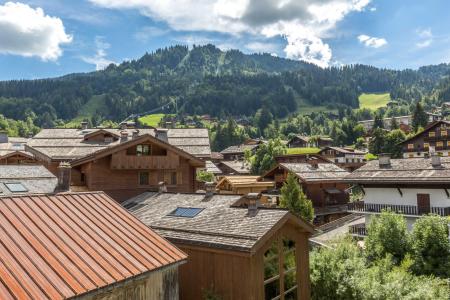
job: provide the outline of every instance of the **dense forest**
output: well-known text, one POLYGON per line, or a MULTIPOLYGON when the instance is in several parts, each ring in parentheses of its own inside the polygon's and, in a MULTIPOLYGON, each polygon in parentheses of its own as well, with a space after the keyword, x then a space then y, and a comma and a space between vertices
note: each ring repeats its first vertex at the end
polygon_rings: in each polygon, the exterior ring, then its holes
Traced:
POLYGON ((35 124, 42 127, 53 127, 59 120, 68 121, 80 115, 118 121, 132 114, 148 111, 161 107, 173 112, 176 108, 179 113, 198 114, 209 114, 224 119, 228 116, 254 116, 257 111, 264 107, 276 118, 283 118, 298 110, 298 106, 333 106, 340 105, 352 108, 358 108, 358 95, 364 92, 390 92, 392 98, 411 102, 433 95, 437 102, 448 98, 450 93, 449 64, 423 67, 417 70, 391 70, 362 65, 355 65, 322 69, 312 64, 275 57, 268 54, 258 54, 246 55, 236 49, 224 52, 212 45, 189 48, 184 46, 175 46, 148 53, 139 59, 108 66, 105 70, 88 73, 76 74, 51 79, 0 81, 0 111, 5 117, 17 120, 26 120, 30 114, 35 114, 35 124))

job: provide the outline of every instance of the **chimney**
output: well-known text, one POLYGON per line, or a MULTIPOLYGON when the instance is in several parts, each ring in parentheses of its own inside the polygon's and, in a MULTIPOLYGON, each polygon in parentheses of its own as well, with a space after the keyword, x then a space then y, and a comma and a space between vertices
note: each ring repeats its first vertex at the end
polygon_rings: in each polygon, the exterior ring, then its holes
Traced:
POLYGON ((205 197, 208 198, 213 196, 215 191, 215 184, 212 182, 206 182, 205 185, 206 194, 205 197))
POLYGON ((441 165, 441 160, 440 156, 437 153, 433 152, 435 153, 431 153, 431 163, 433 167, 440 167, 441 165))
POLYGON ((58 167, 58 179, 57 192, 67 192, 70 190, 71 174, 71 167, 69 163, 67 162, 61 162, 58 167))
POLYGON ((247 193, 248 207, 248 216, 250 217, 255 217, 258 211, 259 203, 261 195, 260 193, 249 193, 248 195, 247 193))
POLYGON ((120 133, 121 139, 122 142, 127 141, 128 137, 128 131, 124 130, 123 129, 120 133))
POLYGON ((8 143, 8 135, 7 131, 0 131, 0 143, 8 143))
POLYGON ((81 123, 81 130, 85 130, 88 129, 88 122, 84 121, 82 122, 81 123))
POLYGON ((119 125, 121 130, 126 130, 127 128, 127 123, 125 122, 121 122, 123 123, 119 123, 121 124, 119 125))
POLYGON ((391 166, 390 158, 390 154, 386 153, 382 153, 384 154, 379 154, 379 167, 382 168, 386 168, 391 166))
POLYGON ((132 137, 133 139, 138 137, 139 135, 139 130, 137 129, 132 132, 132 137))
POLYGON ((155 137, 160 140, 166 142, 168 142, 168 129, 162 128, 155 128, 155 137))
POLYGON ((166 193, 167 191, 167 187, 164 181, 162 181, 158 183, 158 192, 161 193, 166 193))

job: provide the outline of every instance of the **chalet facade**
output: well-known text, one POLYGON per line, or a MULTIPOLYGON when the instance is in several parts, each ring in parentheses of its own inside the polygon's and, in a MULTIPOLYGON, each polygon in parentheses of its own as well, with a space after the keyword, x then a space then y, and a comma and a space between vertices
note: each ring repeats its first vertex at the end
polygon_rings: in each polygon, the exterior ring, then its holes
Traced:
POLYGON ((327 137, 317 136, 319 137, 313 137, 298 135, 296 135, 290 139, 287 143, 288 148, 304 148, 313 147, 320 148, 327 147, 332 145, 333 141, 331 138, 327 137))
POLYGON ((11 165, 34 164, 39 164, 38 161, 34 157, 32 153, 25 151, 25 145, 29 140, 25 138, 15 137, 8 137, 7 133, 3 132, 0 132, 0 165, 11 165))
POLYGON ((43 130, 27 143, 27 150, 43 163, 52 172, 57 175, 57 168, 61 162, 69 162, 72 168, 71 175, 71 191, 91 191, 102 190, 119 202, 149 190, 157 190, 159 182, 164 181, 167 185, 169 191, 178 192, 192 192, 196 190, 196 168, 205 168, 204 160, 211 155, 210 151, 208 133, 206 129, 123 129, 51 129, 43 130))
POLYGON ((366 160, 365 158, 366 152, 350 148, 332 147, 326 147, 319 152, 320 155, 328 159, 340 167, 350 172, 351 172, 365 164, 366 160))
POLYGON ((383 210, 389 209, 405 216, 409 230, 420 215, 432 213, 444 216, 450 216, 450 158, 434 155, 430 158, 396 159, 390 159, 389 156, 381 155, 378 160, 371 161, 346 177, 345 181, 351 184, 357 184, 362 188, 363 194, 362 201, 350 203, 348 211, 365 214, 366 224, 370 223, 371 217, 378 214, 383 210))
POLYGON ((433 123, 426 127, 423 131, 408 139, 401 143, 403 155, 404 158, 408 158, 423 157, 430 152, 437 152, 441 156, 449 156, 450 152, 450 122, 442 120, 433 123))
POLYGON ((259 209, 257 195, 251 195, 247 200, 235 195, 147 193, 123 203, 135 216, 159 234, 175 244, 184 252, 188 254, 188 262, 179 268, 180 299, 203 299, 206 291, 213 296, 223 300, 236 299, 254 300, 259 299, 310 299, 309 264, 309 255, 308 238, 314 230, 310 224, 282 209, 259 209))
POLYGON ((321 224, 326 223, 338 218, 346 215, 348 200, 349 202, 348 184, 343 182, 343 178, 349 174, 347 171, 331 163, 279 163, 276 167, 269 171, 260 178, 261 181, 275 181, 275 187, 279 189, 283 186, 289 173, 293 173, 297 178, 307 198, 311 200, 313 204, 315 212, 315 224, 321 224))
POLYGON ((256 152, 256 151, 261 143, 256 143, 252 142, 249 144, 233 145, 221 151, 220 153, 223 157, 223 160, 229 161, 238 160, 243 160, 244 158, 245 151, 249 150, 253 156, 256 152))
POLYGON ((0 283, 0 299, 47 299, 115 300, 178 299, 178 267, 185 262, 188 256, 136 219, 114 201, 103 193, 66 193, 64 194, 0 198, 0 233, 2 240, 0 251, 1 262, 0 283))

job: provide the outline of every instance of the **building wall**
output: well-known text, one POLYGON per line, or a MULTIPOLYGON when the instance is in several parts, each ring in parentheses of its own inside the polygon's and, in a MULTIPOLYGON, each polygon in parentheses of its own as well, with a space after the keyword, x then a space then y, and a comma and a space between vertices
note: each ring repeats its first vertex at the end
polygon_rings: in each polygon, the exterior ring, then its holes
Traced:
POLYGON ((86 300, 145 300, 149 299, 156 300, 170 300, 179 298, 178 285, 178 266, 172 266, 167 268, 150 272, 144 276, 140 276, 134 279, 127 280, 119 284, 109 287, 101 289, 98 291, 80 297, 76 297, 73 299, 86 300))
MULTIPOLYGON (((327 195, 324 190, 330 188, 336 188, 340 190, 345 190, 349 187, 348 184, 342 183, 334 183, 318 183, 310 184, 312 183, 307 184, 303 183, 302 185, 303 189, 307 196, 313 203, 313 207, 323 207, 327 205, 326 199, 327 195)), ((344 198, 340 199, 339 197, 338 202, 341 204, 347 203, 349 199, 349 195, 347 193, 344 198)))
POLYGON ((402 197, 397 189, 398 188, 392 188, 386 187, 378 188, 364 187, 365 195, 363 199, 365 203, 380 204, 403 205, 408 205, 417 206, 417 194, 430 194, 430 205, 437 207, 446 207, 450 206, 450 200, 447 196, 444 189, 405 188, 401 188, 403 195, 402 197))
POLYGON ((16 155, 1 159, 0 160, 0 165, 25 165, 23 164, 30 165, 36 165, 41 164, 40 162, 34 159, 29 158, 21 155, 16 155))

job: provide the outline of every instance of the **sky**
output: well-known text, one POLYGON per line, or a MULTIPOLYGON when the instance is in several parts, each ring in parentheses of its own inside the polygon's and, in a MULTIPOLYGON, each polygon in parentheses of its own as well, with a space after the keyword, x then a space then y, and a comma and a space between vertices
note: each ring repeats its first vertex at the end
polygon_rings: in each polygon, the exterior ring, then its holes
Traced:
POLYGON ((0 80, 49 78, 77 72, 88 72, 102 69, 110 64, 138 58, 159 48, 177 44, 192 46, 211 43, 223 50, 238 49, 246 53, 269 53, 281 57, 311 62, 323 67, 359 63, 394 69, 417 68, 423 65, 450 62, 450 1, 446 0, 226 0, 28 0, 6 1, 0 0, 0 80))

